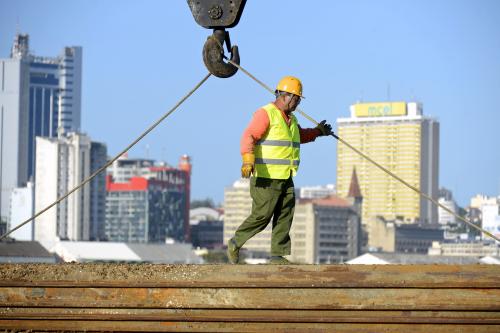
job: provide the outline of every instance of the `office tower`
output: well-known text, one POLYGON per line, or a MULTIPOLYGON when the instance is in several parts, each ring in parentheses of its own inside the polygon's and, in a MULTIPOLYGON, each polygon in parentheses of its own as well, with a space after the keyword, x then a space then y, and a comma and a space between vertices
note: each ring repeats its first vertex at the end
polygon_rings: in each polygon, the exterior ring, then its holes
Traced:
POLYGON ((106 188, 107 192, 106 201, 105 235, 107 240, 114 241, 148 243, 164 243, 168 240, 186 241, 186 235, 190 235, 185 229, 189 222, 189 191, 191 164, 188 156, 182 156, 178 168, 171 167, 163 163, 156 163, 152 160, 142 159, 130 159, 123 157, 115 162, 109 169, 106 179, 106 188))
POLYGON ((0 195, 0 216, 2 221, 7 222, 9 214, 9 205, 11 193, 15 188, 24 187, 28 179, 28 127, 29 121, 28 116, 29 108, 29 62, 27 56, 27 36, 17 36, 15 45, 11 58, 4 59, 0 59, 0 186, 1 190, 0 195))
MULTIPOLYGON (((105 240, 105 218, 106 196, 106 172, 103 171, 95 177, 90 183, 90 231, 89 240, 105 240)), ((105 144, 98 142, 91 142, 90 157, 90 171, 92 175, 95 172, 107 163, 107 148, 105 144)))
MULTIPOLYGON (((225 188, 224 195, 224 244, 227 244, 229 239, 233 237, 236 230, 251 213, 252 203, 252 199, 250 195, 250 180, 242 178, 233 183, 233 185, 225 188)), ((255 252, 262 252, 269 253, 271 245, 271 237, 272 223, 268 223, 270 224, 261 232, 257 234, 246 243, 242 248, 255 252)))
MULTIPOLYGON (((77 186, 91 175, 91 155, 102 155, 102 151, 93 154, 91 138, 86 135, 73 132, 59 138, 49 138, 37 137, 36 171, 37 175, 35 185, 35 212, 40 211, 77 186)), ((94 192, 104 191, 103 184, 96 179, 93 185, 87 184, 54 207, 50 209, 35 220, 35 240, 39 241, 49 250, 57 240, 90 240, 92 233, 91 229, 92 225, 91 214, 94 205, 100 205, 95 201, 100 195, 91 196, 91 187, 94 192)), ((102 145, 97 145, 99 150, 103 150, 102 145)))
MULTIPOLYGON (((385 103, 357 103, 350 107, 351 117, 338 119, 338 135, 346 141, 413 186, 437 200, 438 194, 439 140, 439 124, 436 120, 423 116, 422 105, 418 103, 394 102, 385 103)), ((337 149, 337 193, 344 197, 348 192, 352 169, 356 169, 363 198, 362 215, 362 222, 367 225, 367 231, 370 232, 369 222, 374 220, 374 216, 381 216, 388 220, 402 220, 406 223, 417 222, 436 225, 438 223, 437 208, 433 204, 376 167, 340 142, 337 149)))
POLYGON ((29 36, 24 34, 16 34, 9 59, 0 59, 0 77, 2 78, 0 96, 0 122, 0 139, 4 144, 0 144, 1 157, 0 178, 2 193, 0 214, 4 217, 8 215, 8 201, 13 188, 25 186, 27 181, 35 177, 36 136, 51 137, 56 137, 58 132, 80 131, 81 105, 82 47, 65 47, 60 55, 56 57, 44 57, 31 54, 29 48, 29 36), (15 143, 7 146, 4 142, 15 143))

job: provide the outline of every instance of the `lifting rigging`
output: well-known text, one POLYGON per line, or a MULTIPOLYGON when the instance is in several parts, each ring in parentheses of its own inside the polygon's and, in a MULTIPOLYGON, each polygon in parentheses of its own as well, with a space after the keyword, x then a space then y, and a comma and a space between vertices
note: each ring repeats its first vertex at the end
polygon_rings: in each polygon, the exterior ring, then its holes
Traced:
POLYGON ((225 44, 227 49, 231 55, 230 60, 235 63, 240 64, 238 45, 231 46, 229 34, 225 29, 233 27, 237 25, 241 17, 246 1, 247 0, 224 0, 214 1, 192 0, 186 0, 196 22, 203 27, 209 29, 213 29, 213 34, 208 37, 203 48, 203 60, 210 73, 221 78, 227 78, 232 76, 237 72, 238 68, 231 64, 226 63, 222 60, 225 58, 223 45, 225 44))

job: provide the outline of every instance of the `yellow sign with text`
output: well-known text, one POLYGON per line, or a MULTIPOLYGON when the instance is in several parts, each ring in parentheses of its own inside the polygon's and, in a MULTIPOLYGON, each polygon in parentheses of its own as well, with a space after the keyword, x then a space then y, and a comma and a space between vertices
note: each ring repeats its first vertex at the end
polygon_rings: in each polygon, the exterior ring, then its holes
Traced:
POLYGON ((392 102, 390 103, 362 103, 354 105, 355 109, 355 115, 358 117, 372 117, 395 116, 401 116, 407 114, 406 102, 392 102))

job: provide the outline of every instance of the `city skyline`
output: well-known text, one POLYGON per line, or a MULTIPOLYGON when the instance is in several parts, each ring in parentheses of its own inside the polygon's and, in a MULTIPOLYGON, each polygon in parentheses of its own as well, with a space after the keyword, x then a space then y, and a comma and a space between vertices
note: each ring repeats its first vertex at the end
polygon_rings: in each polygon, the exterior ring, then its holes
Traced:
MULTIPOLYGON (((438 118, 441 124, 440 186, 451 189, 460 206, 468 205, 469 198, 478 193, 497 196, 500 191, 499 155, 493 147, 498 138, 495 129, 500 120, 498 88, 500 83, 500 41, 499 4, 493 1, 470 2, 458 1, 401 3, 394 1, 369 2, 355 1, 347 3, 328 3, 321 12, 314 11, 317 5, 300 9, 277 2, 267 4, 248 2, 238 27, 230 30, 233 44, 239 45, 243 66, 272 87, 285 74, 295 74, 304 81, 306 98, 301 106, 317 120, 326 119, 331 123, 349 114, 349 105, 357 101, 417 101, 423 103, 427 115, 438 118), (279 12, 291 22, 307 22, 289 26, 283 38, 268 32, 269 26, 260 24, 279 12)), ((0 58, 8 57, 16 31, 29 34, 32 53, 39 55, 57 55, 64 46, 75 45, 83 47, 82 130, 96 140, 107 144, 110 156, 116 154, 170 107, 206 73, 201 57, 201 49, 206 38, 211 32, 196 25, 184 0, 168 4, 153 1, 146 6, 132 1, 98 3, 51 1, 41 4, 30 1, 1 1, 0 6, 0 58)), ((172 161, 186 153, 193 157, 192 198, 211 197, 222 203, 224 191, 238 177, 240 164, 239 139, 253 112, 271 100, 271 96, 242 73, 237 73, 232 79, 212 78, 174 114, 130 152, 130 156, 172 161)), ((296 186, 334 183, 336 164, 336 142, 321 137, 315 145, 304 147, 300 174, 296 179, 296 186)), ((311 126, 305 118, 298 117, 303 127, 311 126)))

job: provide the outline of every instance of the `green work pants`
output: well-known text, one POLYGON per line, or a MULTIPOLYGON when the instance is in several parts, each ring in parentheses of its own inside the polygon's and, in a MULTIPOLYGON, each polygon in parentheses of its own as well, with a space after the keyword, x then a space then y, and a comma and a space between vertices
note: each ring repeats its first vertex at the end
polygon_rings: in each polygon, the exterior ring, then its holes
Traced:
POLYGON ((250 181, 250 193, 253 200, 252 205, 252 211, 250 215, 240 226, 235 233, 234 240, 238 248, 242 247, 249 239, 266 228, 272 218, 271 256, 277 256, 290 255, 291 251, 291 242, 289 234, 294 213, 295 201, 295 194, 293 181, 291 177, 287 179, 277 179, 257 178, 253 177, 250 181))

